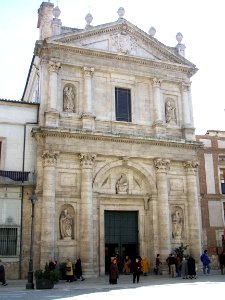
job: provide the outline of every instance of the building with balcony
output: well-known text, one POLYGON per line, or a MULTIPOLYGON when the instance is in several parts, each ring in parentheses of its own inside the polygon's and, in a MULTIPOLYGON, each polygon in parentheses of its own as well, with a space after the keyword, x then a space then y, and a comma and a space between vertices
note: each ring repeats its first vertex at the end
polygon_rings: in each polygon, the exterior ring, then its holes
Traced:
POLYGON ((197 141, 202 142, 205 146, 198 151, 198 159, 200 163, 199 168, 199 176, 201 199, 202 226, 203 234, 203 248, 207 249, 211 255, 220 253, 224 247, 225 210, 225 131, 208 130, 205 135, 197 135, 196 137, 197 141))
POLYGON ((38 119, 38 104, 0 99, 0 257, 4 259, 7 271, 11 278, 19 278, 22 271, 22 256, 21 249, 23 249, 23 255, 29 257, 29 248, 21 247, 25 240, 29 240, 30 217, 29 206, 26 205, 26 200, 29 204, 28 198, 35 184, 36 154, 36 143, 31 136, 31 130, 37 123, 38 119))

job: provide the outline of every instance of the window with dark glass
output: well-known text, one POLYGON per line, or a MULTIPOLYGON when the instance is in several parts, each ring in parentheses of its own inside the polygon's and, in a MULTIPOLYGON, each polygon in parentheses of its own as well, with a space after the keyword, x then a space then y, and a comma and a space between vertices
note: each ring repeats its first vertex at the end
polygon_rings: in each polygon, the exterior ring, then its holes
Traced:
POLYGON ((132 122, 131 121, 131 93, 130 89, 119 88, 115 88, 115 95, 116 121, 132 122))

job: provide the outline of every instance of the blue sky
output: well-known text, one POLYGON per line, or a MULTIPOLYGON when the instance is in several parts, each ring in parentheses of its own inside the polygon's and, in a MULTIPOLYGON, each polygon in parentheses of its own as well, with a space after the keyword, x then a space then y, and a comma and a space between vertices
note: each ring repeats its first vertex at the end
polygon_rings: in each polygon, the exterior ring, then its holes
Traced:
MULTIPOLYGON (((225 77, 223 71, 225 67, 225 62, 224 5, 224 0, 205 1, 187 0, 161 0, 153 1, 141 0, 137 1, 125 0, 81 0, 58 0, 58 4, 61 11, 60 17, 64 26, 84 28, 85 24, 85 15, 90 11, 93 16, 92 26, 117 20, 117 11, 120 6, 124 6, 126 19, 147 33, 151 25, 156 28, 156 39, 168 46, 175 46, 177 42, 175 37, 178 31, 183 34, 183 42, 186 46, 186 58, 196 65, 199 70, 192 78, 192 98, 196 131, 196 134, 205 134, 207 130, 225 130, 225 77)), ((34 49, 35 42, 38 38, 39 34, 37 27, 37 11, 43 1, 36 0, 13 0, 5 1, 1 0, 0 5, 0 37, 1 41, 0 54, 0 98, 11 99, 21 99, 34 49)), ((51 1, 56 5, 57 1, 51 1)))

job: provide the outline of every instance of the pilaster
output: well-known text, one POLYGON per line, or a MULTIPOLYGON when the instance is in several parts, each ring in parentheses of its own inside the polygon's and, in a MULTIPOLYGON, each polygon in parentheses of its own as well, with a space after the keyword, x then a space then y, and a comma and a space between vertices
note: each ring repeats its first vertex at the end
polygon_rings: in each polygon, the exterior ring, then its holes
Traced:
POLYGON ((55 217, 56 213, 55 200, 56 178, 56 172, 55 172, 57 161, 58 152, 44 151, 42 156, 43 162, 43 185, 42 208, 42 216, 41 225, 42 223, 41 232, 41 266, 44 266, 46 262, 48 262, 49 258, 55 258, 56 252, 55 246, 56 244, 56 230, 57 230, 56 226, 55 217))
POLYGON ((81 206, 80 219, 80 239, 82 242, 80 245, 80 251, 82 258, 82 263, 84 272, 86 277, 90 276, 94 276, 94 272, 93 265, 94 265, 93 258, 94 257, 93 246, 94 241, 93 240, 93 207, 92 188, 92 184, 93 178, 92 171, 95 158, 95 155, 90 153, 86 153, 84 154, 80 154, 79 159, 80 157, 81 173, 81 201, 80 208, 81 206))
POLYGON ((154 122, 153 126, 155 130, 155 135, 158 136, 165 136, 166 134, 166 127, 163 121, 163 112, 161 94, 161 86, 162 80, 158 79, 159 78, 154 78, 153 80, 152 78, 153 93, 154 111, 154 122))
POLYGON ((154 160, 154 162, 156 173, 157 194, 158 200, 157 198, 158 208, 158 225, 159 247, 159 252, 162 257, 163 260, 165 260, 171 250, 171 234, 169 212, 168 191, 167 176, 167 172, 170 166, 170 160, 158 158, 154 160))
POLYGON ((199 213, 200 209, 198 201, 197 182, 197 173, 198 165, 199 165, 197 161, 188 161, 184 162, 184 167, 186 171, 187 185, 187 190, 188 212, 188 222, 189 242, 189 246, 190 252, 197 261, 198 261, 201 253, 201 242, 200 217, 199 213))

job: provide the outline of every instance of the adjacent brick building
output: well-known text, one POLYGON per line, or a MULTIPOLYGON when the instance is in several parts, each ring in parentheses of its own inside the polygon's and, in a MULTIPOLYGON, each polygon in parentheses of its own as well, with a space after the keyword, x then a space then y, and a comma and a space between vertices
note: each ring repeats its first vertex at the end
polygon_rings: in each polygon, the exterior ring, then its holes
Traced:
POLYGON ((211 255, 216 254, 222 250, 223 245, 223 241, 225 221, 225 131, 208 130, 205 135, 197 135, 196 140, 203 143, 204 147, 198 151, 198 158, 200 163, 199 168, 199 177, 201 200, 202 226, 202 244, 203 248, 207 248, 211 255))

